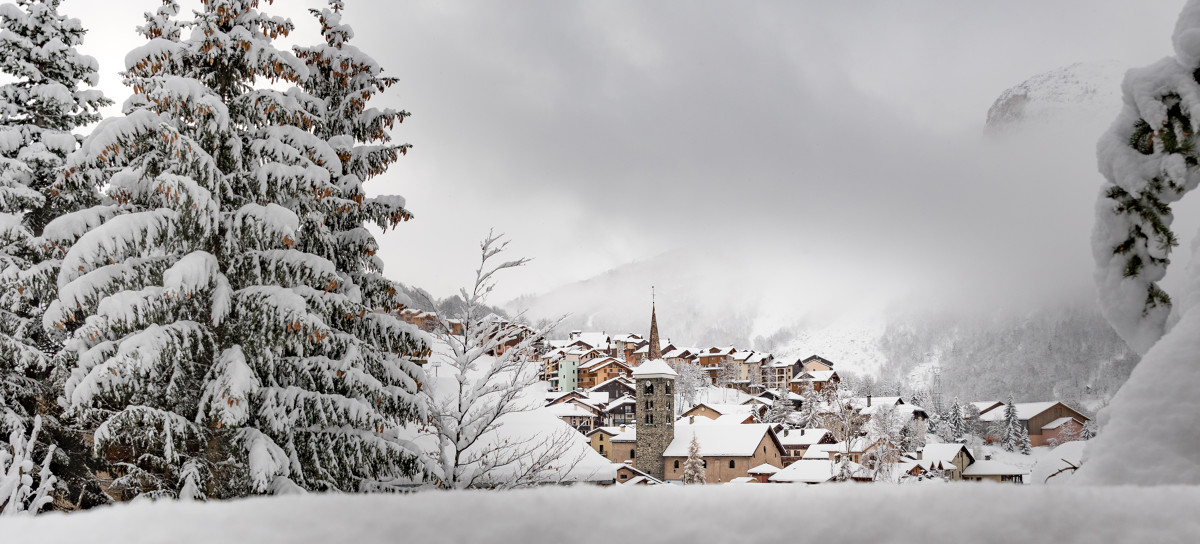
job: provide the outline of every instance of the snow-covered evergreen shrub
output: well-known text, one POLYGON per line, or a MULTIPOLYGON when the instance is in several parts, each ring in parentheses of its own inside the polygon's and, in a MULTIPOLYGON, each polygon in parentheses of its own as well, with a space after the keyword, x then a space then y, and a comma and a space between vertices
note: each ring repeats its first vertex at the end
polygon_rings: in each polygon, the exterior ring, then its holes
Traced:
MULTIPOLYGON (((203 498, 296 489, 357 491, 412 475, 419 469, 415 453, 390 437, 394 428, 421 415, 417 393, 424 375, 413 359, 427 354, 425 335, 389 314, 403 299, 382 277, 373 239, 360 222, 385 217, 388 226, 408 217, 399 198, 364 199, 360 183, 383 170, 395 153, 360 148, 358 144, 386 139, 380 132, 399 114, 331 107, 334 86, 348 84, 361 103, 385 86, 371 81, 378 68, 361 53, 353 52, 355 76, 343 79, 272 45, 293 29, 291 21, 261 13, 259 0, 208 0, 190 21, 176 21, 178 3, 168 0, 139 29, 148 41, 126 55, 125 82, 135 94, 124 104, 125 116, 104 120, 69 160, 65 185, 106 190, 98 206, 60 218, 58 244, 69 247, 57 280, 59 294, 45 315, 45 324, 71 333, 64 356, 74 366, 63 393, 70 412, 95 429, 95 449, 117 463, 118 485, 134 493, 203 498), (294 84, 285 90, 266 87, 267 83, 294 84), (326 92, 316 96, 300 87, 326 92)), ((349 31, 335 23, 326 25, 327 55, 333 55, 349 31)))

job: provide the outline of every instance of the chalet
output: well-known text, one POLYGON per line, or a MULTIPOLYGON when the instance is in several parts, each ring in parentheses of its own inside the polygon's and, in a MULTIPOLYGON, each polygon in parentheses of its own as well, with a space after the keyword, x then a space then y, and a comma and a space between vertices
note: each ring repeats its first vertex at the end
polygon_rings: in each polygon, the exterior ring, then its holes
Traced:
POLYGON ((935 444, 926 444, 921 451, 921 460, 938 461, 945 470, 944 474, 951 480, 961 480, 964 470, 976 461, 964 444, 958 443, 937 443, 935 444))
POLYGON ((577 399, 573 399, 569 401, 550 405, 547 409, 554 415, 582 433, 587 434, 596 426, 599 415, 599 410, 582 402, 577 399))
POLYGON ((577 371, 579 383, 578 388, 589 389, 615 378, 628 377, 632 370, 623 362, 608 356, 601 356, 592 358, 580 364, 577 371))
POLYGON ((824 358, 814 354, 800 361, 801 366, 800 371, 806 372, 815 371, 832 371, 834 363, 824 358))
POLYGON ((693 436, 699 445, 700 455, 704 459, 706 483, 729 482, 736 478, 749 476, 749 470, 765 463, 782 468, 781 448, 778 439, 770 425, 762 424, 740 425, 712 424, 677 424, 674 439, 663 452, 666 480, 680 480, 693 436))
POLYGON ((831 444, 836 443, 831 433, 825 429, 785 429, 777 433, 783 450, 783 463, 785 467, 801 459, 809 448, 816 444, 831 444))
POLYGON ((984 481, 1005 482, 1019 484, 1023 484, 1025 476, 1029 474, 1029 470, 1017 467, 990 459, 986 459, 974 463, 961 472, 963 481, 984 481))
POLYGON ((619 335, 613 338, 611 343, 613 351, 615 352, 612 356, 616 357, 632 365, 633 353, 645 340, 641 335, 631 334, 619 335))
POLYGON ((624 395, 610 402, 604 406, 601 417, 605 425, 613 426, 628 425, 632 425, 636 423, 636 401, 635 397, 628 395, 624 395))
MULTIPOLYGON (((1051 401, 1049 402, 1019 403, 1014 404, 1018 418, 1027 428, 1031 445, 1035 447, 1047 445, 1053 439, 1059 442, 1077 427, 1081 429, 1084 424, 1091 419, 1061 402, 1051 401), (1074 419, 1074 424, 1068 421, 1074 419)), ((1001 407, 992 409, 980 416, 980 420, 992 423, 1003 422, 1006 409, 1001 407)))
POLYGON ((732 346, 724 348, 712 347, 697 354, 697 361, 707 373, 711 383, 716 384, 718 375, 722 366, 728 364, 732 361, 731 356, 736 350, 732 346))
POLYGON ((664 352, 663 358, 668 364, 673 365, 688 363, 696 363, 698 357, 688 349, 683 349, 677 348, 668 352, 664 352))
POLYGON ((790 390, 795 393, 799 394, 806 390, 819 392, 829 387, 835 387, 841 380, 836 371, 805 371, 800 373, 789 381, 790 390))
POLYGON ((736 423, 753 422, 756 410, 762 410, 761 406, 741 404, 715 404, 701 403, 682 413, 681 419, 692 418, 699 416, 715 421, 723 417, 725 422, 730 422, 736 418, 736 423))
POLYGON ((429 332, 441 332, 441 326, 437 314, 413 308, 406 308, 394 314, 407 323, 411 324, 424 331, 429 332))
POLYGON ((575 346, 598 350, 608 356, 615 356, 615 349, 613 349, 613 342, 611 337, 603 332, 592 332, 572 331, 570 338, 575 346))
POLYGON ((600 383, 588 389, 589 392, 603 392, 608 394, 609 398, 614 399, 624 396, 634 396, 636 392, 633 380, 627 377, 615 377, 600 383))

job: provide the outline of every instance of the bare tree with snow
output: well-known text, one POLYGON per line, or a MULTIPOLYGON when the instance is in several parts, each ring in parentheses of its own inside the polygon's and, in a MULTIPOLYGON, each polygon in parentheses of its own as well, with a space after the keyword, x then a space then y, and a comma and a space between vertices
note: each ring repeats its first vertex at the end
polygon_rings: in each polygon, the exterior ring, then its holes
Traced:
POLYGON ((551 323, 550 327, 532 330, 498 318, 486 306, 486 300, 496 284, 496 273, 525 265, 529 259, 495 262, 507 245, 501 236, 490 232, 480 245, 481 257, 472 288, 459 290, 463 304, 459 315, 439 315, 440 334, 449 345, 450 353, 433 355, 442 359, 439 370, 447 375, 422 390, 428 406, 427 431, 436 437, 437 447, 425 459, 426 470, 434 485, 448 489, 475 487, 510 488, 562 480, 580 459, 569 455, 579 433, 564 425, 553 433, 517 438, 506 438, 497 433, 505 417, 540 407, 540 398, 528 398, 529 388, 539 381, 540 363, 531 357, 533 346, 544 338, 561 320, 551 323), (461 331, 453 330, 451 318, 461 323, 461 331))

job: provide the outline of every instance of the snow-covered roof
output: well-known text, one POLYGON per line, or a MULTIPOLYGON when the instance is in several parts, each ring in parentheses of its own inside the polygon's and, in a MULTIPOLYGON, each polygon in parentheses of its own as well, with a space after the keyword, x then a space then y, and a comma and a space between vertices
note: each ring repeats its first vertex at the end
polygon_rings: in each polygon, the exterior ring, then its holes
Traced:
POLYGON ((989 408, 1003 407, 1003 403, 999 401, 976 401, 968 403, 972 405, 982 413, 986 413, 989 408))
MULTIPOLYGON (((1018 419, 1025 421, 1037 416, 1056 405, 1061 403, 1057 401, 1047 401, 1045 402, 1018 403, 1014 404, 1017 411, 1017 415, 1018 419)), ((986 421, 1004 421, 1005 406, 1001 406, 993 409, 982 415, 980 419, 986 421)))
POLYGON ((636 426, 626 426, 624 431, 611 438, 610 442, 636 442, 636 426))
POLYGON ((777 467, 768 463, 764 463, 752 468, 747 471, 748 474, 773 474, 781 470, 780 467, 777 467))
POLYGON ((548 406, 547 408, 551 413, 557 417, 595 417, 596 414, 581 404, 574 402, 567 402, 548 406))
POLYGON ((616 436, 622 432, 620 427, 612 426, 602 426, 598 427, 595 427, 584 436, 590 436, 599 432, 602 432, 611 436, 616 436))
POLYGON ((614 400, 606 405, 605 409, 610 410, 616 407, 631 403, 636 403, 636 399, 628 395, 622 395, 622 396, 614 400))
POLYGON ((1044 430, 1050 430, 1055 429, 1070 421, 1074 421, 1081 426, 1083 423, 1072 417, 1061 417, 1041 427, 1044 430))
POLYGON ((885 405, 892 406, 904 404, 902 398, 898 396, 871 396, 868 404, 868 397, 853 397, 847 400, 851 407, 859 409, 863 409, 869 406, 873 407, 879 405, 885 405))
POLYGON ((622 361, 608 356, 596 357, 580 365, 579 370, 594 371, 608 365, 618 365, 627 369, 628 369, 628 365, 622 361))
POLYGON ((677 374, 666 362, 660 359, 645 362, 635 368, 632 372, 633 378, 675 378, 677 374))
POLYGON ((832 479, 834 468, 833 462, 828 459, 802 459, 791 464, 769 477, 769 481, 776 482, 803 483, 814 484, 826 482, 832 479))
MULTIPOLYGON (((921 451, 921 460, 931 460, 947 462, 952 462, 959 452, 965 449, 965 445, 960 443, 927 443, 921 451)), ((968 450, 967 455, 973 459, 968 450)))
POLYGON ((610 396, 608 392, 589 391, 585 394, 589 404, 595 404, 602 405, 608 403, 610 399, 610 396))
POLYGON ((699 412, 705 412, 710 410, 720 415, 741 414, 750 415, 756 406, 745 404, 733 404, 705 403, 703 402, 686 411, 689 412, 698 408, 703 407, 699 412))
POLYGON ((813 444, 809 446, 802 457, 802 459, 831 459, 830 452, 841 451, 844 445, 845 444, 841 442, 833 444, 813 444))
POLYGON ((964 469, 962 473, 963 476, 994 476, 1025 475, 1029 474, 1029 470, 1023 468, 1017 467, 995 460, 984 460, 977 461, 964 469))
POLYGON ((836 371, 829 370, 831 371, 806 371, 793 378, 792 382, 802 382, 806 381, 819 382, 828 382, 836 373, 836 371))
POLYGON ((580 334, 574 339, 583 342, 595 348, 607 349, 611 339, 608 335, 602 332, 585 332, 580 334))
POLYGON ((633 386, 629 381, 628 377, 622 376, 618 376, 604 381, 597 385, 587 390, 590 391, 594 391, 600 388, 608 385, 613 382, 621 382, 627 385, 632 388, 633 386))
POLYGON ((758 479, 748 476, 742 477, 736 477, 732 479, 726 483, 733 484, 741 484, 758 483, 758 479))
POLYGON ((831 433, 825 429, 816 428, 814 429, 790 429, 776 434, 783 445, 792 447, 805 446, 810 446, 819 442, 831 433))
POLYGON ((726 456, 745 457, 752 456, 765 435, 770 431, 770 425, 764 424, 713 424, 709 425, 685 425, 682 430, 677 426, 674 439, 663 452, 663 457, 688 457, 688 448, 694 435, 700 447, 700 455, 705 456, 726 456))

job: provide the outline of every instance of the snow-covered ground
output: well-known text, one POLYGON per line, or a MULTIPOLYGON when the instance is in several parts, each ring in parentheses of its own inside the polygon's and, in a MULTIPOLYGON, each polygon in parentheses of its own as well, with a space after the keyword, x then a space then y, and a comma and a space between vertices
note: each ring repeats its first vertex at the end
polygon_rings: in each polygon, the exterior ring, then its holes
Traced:
POLYGON ((1200 542, 1200 517, 1194 515, 1200 500, 1199 487, 1044 487, 963 483, 928 486, 757 484, 694 486, 544 488, 505 492, 430 492, 401 496, 316 495, 260 498, 209 504, 173 502, 126 504, 67 515, 53 514, 0 521, 3 542, 120 542, 125 543, 256 542, 348 542, 359 544, 378 542, 671 542, 955 542, 1200 542))

